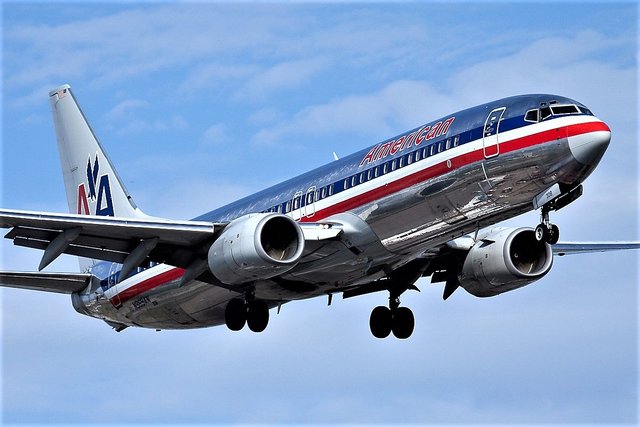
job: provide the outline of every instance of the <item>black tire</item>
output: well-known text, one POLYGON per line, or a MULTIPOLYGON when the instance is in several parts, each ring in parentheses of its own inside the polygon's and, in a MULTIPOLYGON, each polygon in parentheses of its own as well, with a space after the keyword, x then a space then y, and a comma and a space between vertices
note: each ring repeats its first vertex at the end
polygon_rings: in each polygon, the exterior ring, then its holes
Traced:
POLYGON ((225 321, 226 325, 230 330, 235 331, 240 331, 244 326, 247 321, 247 311, 246 306, 244 300, 237 298, 228 301, 225 311, 225 321))
POLYGON ((247 324, 250 330, 256 333, 261 332, 265 330, 268 324, 269 320, 269 310, 268 306, 266 302, 262 300, 255 300, 248 306, 247 320, 247 324))
POLYGON ((559 234, 560 234, 558 226, 554 224, 552 224, 549 232, 549 236, 547 242, 548 243, 552 245, 556 244, 558 242, 559 238, 559 234))
POLYGON ((410 309, 406 307, 400 307, 393 312, 392 325, 392 331, 395 337, 401 339, 406 339, 410 337, 414 329, 415 323, 414 315, 410 309))
POLYGON ((538 242, 548 242, 549 238, 549 229, 543 224, 539 224, 535 229, 535 237, 538 242))
POLYGON ((391 327, 392 319, 391 312, 388 307, 382 306, 377 306, 372 312, 370 318, 370 330, 374 337, 381 339, 388 337, 391 332, 391 327))

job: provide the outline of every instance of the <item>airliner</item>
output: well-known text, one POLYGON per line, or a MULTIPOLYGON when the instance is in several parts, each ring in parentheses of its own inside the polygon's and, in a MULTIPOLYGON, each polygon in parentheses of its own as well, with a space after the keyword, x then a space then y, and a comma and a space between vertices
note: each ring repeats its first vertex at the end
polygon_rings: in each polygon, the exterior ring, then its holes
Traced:
POLYGON ((374 337, 407 339, 415 327, 414 313, 399 300, 422 276, 442 285, 445 301, 460 287, 476 297, 492 297, 530 284, 549 274, 555 255, 639 248, 638 242, 559 243, 559 228, 550 221, 550 214, 569 205, 583 194, 583 182, 594 171, 610 143, 611 129, 582 103, 561 96, 544 94, 513 96, 449 114, 191 220, 173 220, 149 216, 136 205, 84 115, 68 84, 50 91, 49 95, 70 214, 0 209, 0 227, 10 229, 6 235, 15 245, 44 250, 37 272, 0 271, 1 286, 69 294, 76 312, 103 320, 118 332, 133 326, 157 329, 190 329, 224 324, 231 330, 265 331, 271 310, 293 301, 322 296, 330 303, 336 294, 349 298, 376 292, 388 292, 389 302, 372 310, 368 324, 374 337), (41 271, 62 253, 79 257, 81 273, 58 273, 41 271), (496 227, 497 223, 533 210, 540 210, 540 223, 518 228, 496 227))

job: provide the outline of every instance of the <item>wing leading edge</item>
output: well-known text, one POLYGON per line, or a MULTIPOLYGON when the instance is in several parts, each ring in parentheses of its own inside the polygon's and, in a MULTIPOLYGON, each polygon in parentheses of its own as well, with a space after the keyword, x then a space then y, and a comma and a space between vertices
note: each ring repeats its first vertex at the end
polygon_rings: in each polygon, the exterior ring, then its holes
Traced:
POLYGON ((634 249, 640 249, 640 242, 577 242, 573 243, 566 242, 568 243, 559 243, 552 246, 553 254, 559 256, 597 252, 603 252, 623 250, 634 249))
POLYGON ((225 224, 199 221, 175 221, 151 218, 130 218, 106 217, 13 210, 0 210, 0 227, 12 229, 5 237, 13 240, 15 245, 45 250, 40 267, 42 269, 62 253, 130 265, 134 268, 147 257, 153 261, 166 263, 179 267, 186 268, 207 249, 210 244, 225 224))

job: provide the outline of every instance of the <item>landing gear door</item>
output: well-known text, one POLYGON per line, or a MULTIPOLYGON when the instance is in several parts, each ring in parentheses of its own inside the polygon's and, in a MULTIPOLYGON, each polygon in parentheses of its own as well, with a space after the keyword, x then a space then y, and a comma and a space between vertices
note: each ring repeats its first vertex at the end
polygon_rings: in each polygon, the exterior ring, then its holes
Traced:
POLYGON ((500 122, 505 112, 506 107, 502 107, 494 109, 490 112, 485 121, 483 132, 483 150, 484 158, 488 159, 499 155, 499 130, 500 122))

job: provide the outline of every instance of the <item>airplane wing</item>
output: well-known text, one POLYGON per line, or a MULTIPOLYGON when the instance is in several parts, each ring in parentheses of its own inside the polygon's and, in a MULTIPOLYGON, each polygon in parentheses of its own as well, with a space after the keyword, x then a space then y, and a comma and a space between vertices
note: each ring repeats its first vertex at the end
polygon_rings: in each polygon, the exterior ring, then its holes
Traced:
MULTIPOLYGON (((150 217, 138 218, 125 218, 106 216, 94 216, 13 210, 0 210, 0 228, 12 228, 5 237, 13 240, 15 245, 45 250, 39 269, 41 270, 63 253, 78 256, 123 264, 123 277, 147 258, 153 261, 187 269, 205 258, 212 243, 227 224, 202 221, 174 221, 150 217)), ((306 223, 300 224, 307 246, 307 251, 311 251, 324 241, 337 237, 342 231, 340 224, 306 223)))
POLYGON ((26 272, 0 272, 0 286, 7 287, 42 291, 67 294, 83 291, 95 276, 81 273, 58 273, 26 272))
POLYGON ((0 210, 0 228, 12 228, 5 237, 13 240, 15 245, 45 250, 44 255, 40 264, 40 270, 50 263, 62 253, 120 263, 138 264, 147 257, 154 261, 167 263, 179 267, 187 268, 194 259, 206 252, 217 234, 226 224, 198 221, 174 221, 152 218, 124 218, 104 216, 94 216, 11 210, 0 210))
POLYGON ((640 242, 575 242, 559 243, 552 246, 553 254, 559 256, 595 252, 602 252, 622 250, 633 249, 640 249, 640 242))

